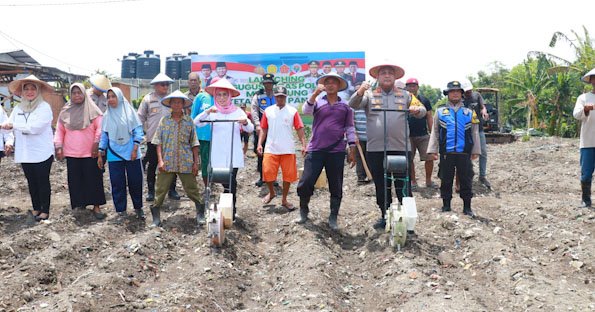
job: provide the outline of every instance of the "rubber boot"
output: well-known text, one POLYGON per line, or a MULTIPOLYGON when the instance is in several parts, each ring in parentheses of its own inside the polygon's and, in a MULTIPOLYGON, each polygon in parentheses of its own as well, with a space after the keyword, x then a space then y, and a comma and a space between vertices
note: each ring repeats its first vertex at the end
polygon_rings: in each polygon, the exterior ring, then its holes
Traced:
POLYGON ((161 225, 160 214, 160 209, 159 207, 151 206, 151 208, 150 208, 153 220, 152 225, 156 227, 161 225))
POLYGON ((155 199, 155 183, 153 182, 148 182, 147 187, 148 185, 148 193, 146 199, 146 201, 154 201, 155 199))
POLYGON ((446 212, 451 211, 451 199, 443 199, 443 201, 442 212, 446 212))
POLYGON ((336 231, 338 230, 338 226, 337 222, 338 214, 341 203, 341 199, 339 198, 331 198, 330 205, 329 225, 329 226, 332 230, 336 231))
POLYGON ((310 199, 310 197, 300 197, 300 217, 294 221, 299 224, 303 224, 307 222, 308 220, 309 207, 308 207, 310 199))
POLYGON ((464 205, 463 213, 471 217, 475 217, 475 215, 471 208, 471 198, 467 198, 469 199, 463 199, 464 205))
POLYGON ((181 197, 180 196, 177 192, 176 189, 176 184, 172 182, 172 183, 170 186, 169 192, 168 193, 168 197, 173 200, 180 200, 181 197))
POLYGON ((582 207, 588 208, 592 207, 591 194, 591 182, 581 182, 582 196, 582 207))
POLYGON ((199 225, 203 225, 206 223, 205 212, 205 205, 202 203, 195 203, 196 211, 197 215, 196 216, 197 224, 199 225))

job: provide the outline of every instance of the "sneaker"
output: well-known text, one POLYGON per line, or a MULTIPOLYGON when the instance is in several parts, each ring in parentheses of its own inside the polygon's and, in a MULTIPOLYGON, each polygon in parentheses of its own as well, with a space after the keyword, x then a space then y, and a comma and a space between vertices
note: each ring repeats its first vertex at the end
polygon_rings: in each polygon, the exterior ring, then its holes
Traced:
POLYGON ((378 230, 385 229, 386 227, 386 220, 384 218, 380 218, 374 223, 373 228, 378 230))
POLYGON ((146 217, 143 210, 141 209, 135 209, 137 219, 142 220, 146 220, 146 217))
POLYGON ((181 198, 179 194, 178 194, 176 190, 170 190, 168 193, 168 195, 169 199, 176 200, 180 200, 181 198))
POLYGON ((487 180, 485 176, 480 176, 479 178, 479 182, 485 186, 486 188, 491 189, 491 185, 488 180, 487 180))

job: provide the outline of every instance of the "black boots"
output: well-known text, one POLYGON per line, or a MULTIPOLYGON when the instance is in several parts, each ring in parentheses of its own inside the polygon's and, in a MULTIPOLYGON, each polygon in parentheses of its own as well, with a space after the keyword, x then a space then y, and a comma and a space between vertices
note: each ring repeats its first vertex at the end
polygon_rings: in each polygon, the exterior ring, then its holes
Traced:
POLYGON ((329 226, 332 230, 336 231, 338 230, 338 226, 337 222, 338 214, 341 203, 341 198, 331 198, 330 203, 330 210, 329 221, 329 226))
POLYGON ((155 199, 155 183, 153 182, 148 182, 147 187, 148 185, 148 193, 146 199, 146 201, 154 201, 155 199))
POLYGON ((442 199, 443 203, 442 210, 442 212, 447 212, 451 211, 451 199, 442 199))
POLYGON ((309 207, 308 207, 310 199, 310 197, 300 197, 300 217, 294 221, 299 224, 303 224, 307 222, 308 220, 309 207))
POLYGON ((197 215, 196 216, 197 224, 199 225, 203 225, 206 223, 205 212, 205 207, 204 203, 195 203, 196 211, 197 215))
POLYGON ((168 193, 168 197, 173 200, 180 200, 181 197, 180 196, 177 192, 176 190, 176 186, 175 179, 174 180, 170 186, 169 192, 168 193))
POLYGON ((153 226, 158 227, 156 226, 161 226, 160 213, 160 207, 151 206, 151 208, 150 208, 153 220, 152 225, 153 226))
POLYGON ((475 217, 475 215, 471 208, 471 198, 467 198, 469 199, 463 199, 464 205, 463 213, 471 217, 475 217))
POLYGON ((581 182, 582 198, 582 207, 583 207, 587 208, 592 207, 591 194, 591 182, 581 182))

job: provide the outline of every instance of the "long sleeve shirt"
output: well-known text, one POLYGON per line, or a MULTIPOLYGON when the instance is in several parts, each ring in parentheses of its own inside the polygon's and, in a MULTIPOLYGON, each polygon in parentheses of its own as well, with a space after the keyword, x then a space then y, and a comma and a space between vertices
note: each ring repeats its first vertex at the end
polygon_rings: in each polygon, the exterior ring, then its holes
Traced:
MULTIPOLYGON (((233 168, 244 168, 244 157, 242 147, 242 143, 240 135, 240 128, 245 132, 250 133, 254 130, 254 126, 249 119, 248 124, 244 126, 236 122, 223 122, 213 123, 213 135, 211 139, 211 153, 210 160, 212 168, 229 168, 231 160, 233 162, 233 168), (232 133, 233 135, 233 157, 231 152, 232 147, 232 133)), ((218 113, 209 113, 205 111, 198 115, 194 120, 195 125, 202 127, 207 125, 209 120, 232 120, 247 119, 246 113, 239 108, 232 113, 226 114, 218 113)))
MULTIPOLYGON (((193 102, 191 114, 191 119, 194 120, 194 118, 206 110, 210 108, 214 105, 213 99, 208 93, 204 92, 200 92, 195 98, 193 102)), ((211 141, 211 127, 209 123, 208 125, 201 127, 196 126, 196 132, 198 140, 205 141, 211 141)))
POLYGON ((306 101, 302 106, 302 113, 305 115, 313 115, 312 136, 307 149, 309 151, 323 151, 333 153, 345 151, 346 145, 344 138, 347 137, 347 143, 354 146, 356 138, 355 133, 353 111, 344 100, 340 99, 337 103, 329 104, 326 95, 316 101, 316 103, 311 104, 306 101))
POLYGON ((154 135, 157 128, 162 117, 167 116, 170 112, 169 108, 161 104, 162 97, 157 95, 155 92, 151 92, 144 97, 139 106, 137 114, 142 124, 146 134, 145 139, 150 143, 154 135))
POLYGON ((94 144, 99 142, 101 135, 101 126, 102 116, 97 116, 88 127, 80 130, 71 130, 65 127, 61 121, 58 121, 54 138, 54 144, 56 148, 62 147, 63 149, 64 157, 85 158, 92 156, 92 149, 94 144))
POLYGON ((593 111, 589 111, 588 115, 584 113, 584 108, 586 104, 595 104, 595 93, 590 92, 582 94, 578 97, 573 111, 573 115, 576 119, 581 121, 580 142, 580 148, 595 148, 595 116, 593 111))
POLYGON ((6 142, 15 147, 15 155, 14 159, 15 163, 39 163, 45 161, 54 154, 53 137, 53 132, 51 126, 53 115, 50 105, 46 102, 41 102, 36 109, 29 113, 24 113, 18 105, 13 109, 8 122, 13 124, 14 141, 6 142))
MULTIPOLYGON (((0 130, 0 151, 4 151, 5 147, 6 142, 14 142, 14 139, 13 134, 11 130, 0 130)), ((2 107, 0 105, 0 125, 7 121, 8 117, 6 113, 2 107)))
MULTIPOLYGON (((128 143, 123 145, 117 144, 109 144, 108 132, 102 131, 100 140, 99 145, 99 149, 106 152, 108 162, 116 161, 131 160, 131 155, 134 148, 134 144, 140 144, 144 138, 144 134, 142 126, 139 126, 133 129, 131 137, 128 143), (116 153, 117 155, 113 154, 116 153)), ((137 159, 142 158, 142 154, 140 148, 137 151, 137 159)))
MULTIPOLYGON (((437 154, 439 151, 440 138, 439 137, 440 133, 439 129, 440 127, 439 114, 435 113, 434 119, 433 128, 430 135, 430 139, 428 145, 427 153, 437 154)), ((477 155, 481 154, 481 148, 479 134, 479 122, 477 123, 472 123, 471 131, 472 135, 473 145, 471 152, 472 155, 477 155)), ((457 103, 456 105, 449 102, 447 105, 457 111, 460 109, 465 109, 462 102, 457 103)), ((441 109, 440 107, 436 110, 441 109)))
MULTIPOLYGON (((384 111, 374 111, 373 108, 377 107, 387 109, 409 109, 410 105, 419 107, 418 112, 412 116, 416 118, 424 118, 426 114, 426 108, 418 101, 412 103, 409 93, 400 89, 392 89, 388 92, 381 89, 373 90, 369 89, 360 97, 356 91, 351 97, 349 104, 352 108, 365 110, 367 119, 366 123, 367 139, 367 151, 372 152, 379 152, 384 150, 385 133, 384 124, 384 111)), ((406 140, 408 128, 407 112, 400 111, 386 111, 387 135, 387 151, 400 151, 404 152, 406 149, 406 140)))

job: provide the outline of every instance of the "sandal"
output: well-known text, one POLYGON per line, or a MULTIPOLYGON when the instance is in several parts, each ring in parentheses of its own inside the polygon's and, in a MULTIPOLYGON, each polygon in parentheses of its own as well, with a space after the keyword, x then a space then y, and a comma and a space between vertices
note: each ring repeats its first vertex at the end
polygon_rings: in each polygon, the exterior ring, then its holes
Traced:
POLYGON ((287 203, 280 205, 290 211, 292 211, 296 209, 294 205, 288 202, 287 203))
POLYGON ((48 220, 49 218, 49 214, 45 214, 47 215, 44 217, 40 216, 43 214, 41 212, 39 215, 35 216, 35 221, 39 222, 41 221, 48 220))
POLYGON ((275 195, 271 196, 270 193, 266 195, 262 200, 262 204, 265 205, 269 204, 276 196, 275 195))

